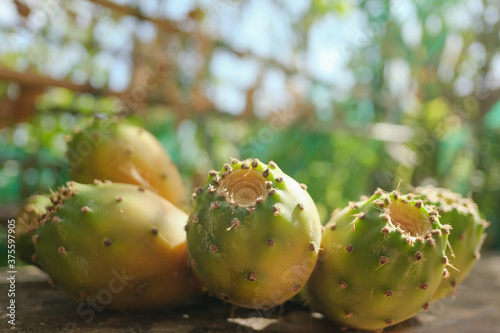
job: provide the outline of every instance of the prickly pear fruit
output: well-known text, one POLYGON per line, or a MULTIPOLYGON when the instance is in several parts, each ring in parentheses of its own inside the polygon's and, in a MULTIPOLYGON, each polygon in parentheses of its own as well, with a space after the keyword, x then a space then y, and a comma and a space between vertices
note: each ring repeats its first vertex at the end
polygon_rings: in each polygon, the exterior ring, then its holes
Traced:
POLYGON ((91 183, 96 179, 138 185, 157 193, 184 211, 187 207, 186 193, 178 170, 160 143, 153 135, 142 128, 119 121, 115 121, 108 119, 96 119, 93 123, 81 132, 76 133, 68 145, 67 157, 70 165, 70 176, 72 180, 82 183, 91 183))
POLYGON ((459 194, 453 192, 447 189, 426 186, 416 188, 414 192, 425 202, 436 206, 441 216, 439 221, 451 225, 452 229, 448 238, 448 245, 446 253, 454 269, 450 269, 450 278, 443 280, 434 295, 434 300, 444 297, 454 291, 456 287, 468 274, 472 268, 476 260, 480 259, 480 251, 486 234, 484 232, 488 225, 488 223, 480 217, 477 205, 469 198, 464 198, 459 194))
POLYGON ((35 251, 32 240, 33 233, 38 227, 38 219, 47 212, 46 207, 51 205, 52 203, 49 196, 43 195, 33 195, 27 199, 23 207, 16 220, 16 251, 20 259, 27 263, 37 265, 33 258, 35 251))
POLYGON ((173 306, 198 293, 201 287, 189 268, 184 228, 188 216, 157 194, 134 185, 111 183, 98 183, 94 185, 87 185, 70 182, 53 195, 53 205, 39 221, 40 225, 33 236, 37 262, 41 265, 51 278, 51 282, 74 298, 95 308, 103 308, 132 311, 145 311, 173 306))
POLYGON ((267 165, 255 159, 243 161, 232 159, 231 163, 225 164, 221 171, 209 171, 208 182, 203 188, 197 188, 193 194, 195 200, 186 226, 188 246, 193 271, 212 294, 237 306, 266 309, 281 304, 298 293, 309 277, 317 260, 321 238, 321 225, 316 206, 306 190, 306 186, 297 182, 282 172, 273 161, 267 165))
POLYGON ((325 317, 342 325, 361 329, 378 330, 409 318, 423 309, 427 310, 433 295, 443 278, 449 274, 445 267, 448 261, 445 252, 449 227, 440 224, 437 211, 434 207, 424 205, 421 200, 417 200, 411 195, 402 195, 397 192, 387 193, 378 189, 372 197, 364 201, 354 202, 333 216, 325 227, 321 245, 322 250, 317 266, 306 286, 312 307, 325 315, 325 317))

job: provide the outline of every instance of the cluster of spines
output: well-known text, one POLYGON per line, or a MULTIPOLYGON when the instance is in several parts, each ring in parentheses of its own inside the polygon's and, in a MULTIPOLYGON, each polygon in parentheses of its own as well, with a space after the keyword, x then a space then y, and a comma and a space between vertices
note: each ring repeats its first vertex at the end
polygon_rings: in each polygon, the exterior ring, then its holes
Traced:
MULTIPOLYGON (((425 213, 428 217, 428 222, 434 225, 440 216, 436 206, 430 205, 426 205, 423 200, 417 198, 414 194, 410 193, 406 195, 401 195, 397 190, 387 193, 379 188, 374 193, 374 195, 380 197, 373 201, 373 206, 381 212, 380 217, 387 221, 387 225, 382 228, 381 232, 385 235, 395 231, 401 234, 403 239, 409 244, 413 246, 415 242, 425 242, 432 246, 435 246, 435 240, 432 236, 438 236, 442 234, 450 234, 451 225, 444 225, 439 229, 434 227, 426 235, 414 237, 402 229, 397 222, 391 220, 390 212, 387 208, 391 203, 392 201, 396 201, 413 206, 425 213)), ((355 218, 352 223, 352 231, 354 231, 356 222, 366 218, 366 212, 355 213, 363 207, 367 198, 363 197, 361 201, 357 202, 349 202, 349 206, 355 218)), ((336 215, 340 210, 336 210, 332 213, 332 217, 336 215)), ((329 227, 333 230, 337 227, 333 224, 329 227)))
MULTIPOLYGON (((244 169, 252 169, 261 173, 263 177, 267 179, 265 183, 268 197, 272 197, 278 190, 283 189, 285 185, 283 177, 273 177, 271 170, 274 170, 278 168, 277 164, 271 160, 267 166, 259 161, 258 159, 249 159, 241 161, 235 158, 231 158, 231 163, 225 163, 220 171, 212 170, 208 171, 208 185, 206 189, 207 194, 214 195, 215 200, 211 203, 211 209, 217 209, 221 207, 223 201, 227 201, 223 193, 217 193, 217 188, 221 185, 221 181, 238 168, 244 169)), ((196 187, 192 195, 193 200, 196 200, 198 194, 202 194, 203 188, 201 187, 196 187)), ((275 204, 272 208, 272 212, 274 216, 278 216, 280 212, 279 205, 275 204)), ((254 205, 245 208, 251 214, 258 208, 254 205)), ((258 197, 255 202, 257 205, 262 203, 266 200, 262 197, 258 197)), ((228 204, 233 208, 237 208, 239 207, 237 203, 233 201, 229 201, 228 204)), ((300 202, 296 205, 300 210, 304 210, 304 205, 300 202)), ((301 188, 307 192, 307 186, 304 184, 300 184, 301 188)), ((192 221, 196 224, 199 219, 199 215, 192 221)))

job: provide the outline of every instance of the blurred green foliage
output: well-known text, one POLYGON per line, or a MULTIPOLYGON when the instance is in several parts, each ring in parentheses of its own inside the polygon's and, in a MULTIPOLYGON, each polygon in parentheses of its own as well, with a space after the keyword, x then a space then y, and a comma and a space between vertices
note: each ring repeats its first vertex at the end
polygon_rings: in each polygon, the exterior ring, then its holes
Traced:
MULTIPOLYGON (((187 187, 192 188, 204 181, 208 170, 220 167, 231 157, 273 160, 289 175, 307 185, 325 223, 333 210, 374 191, 377 187, 410 191, 413 186, 429 184, 448 188, 474 199, 487 220, 492 221, 485 246, 500 248, 500 219, 496 211, 500 203, 500 101, 499 3, 493 0, 405 1, 297 1, 297 9, 283 1, 188 1, 191 7, 169 21, 176 31, 156 29, 153 23, 93 6, 87 1, 71 1, 62 5, 59 28, 53 19, 29 34, 32 42, 17 49, 0 52, 0 65, 13 69, 34 68, 37 73, 68 79, 76 83, 89 81, 94 90, 82 93, 48 86, 36 100, 35 111, 29 119, 0 128, 0 202, 18 204, 30 194, 46 192, 68 180, 65 141, 75 127, 84 127, 97 114, 124 114, 132 121, 150 131, 160 140, 179 168, 187 187), (168 66, 168 73, 156 89, 140 90, 144 69, 157 68, 158 64, 168 66), (232 16, 240 18, 258 31, 240 37, 249 30, 237 28, 232 16), (82 50, 80 57, 59 63, 57 58, 72 49, 82 50), (213 32, 213 25, 222 27, 210 43, 203 38, 213 32), (92 16, 81 19, 78 12, 90 5, 92 16), (269 27, 269 40, 258 34, 260 25, 269 27), (125 95, 107 94, 105 88, 115 92, 121 89, 125 95), (33 57, 37 49, 41 57, 33 57)), ((150 1, 131 1, 121 1, 148 15, 164 17, 154 11, 150 1)), ((5 99, 15 94, 15 83, 0 82, 0 95, 5 99)), ((2 30, 0 37, 9 37, 21 28, 15 26, 2 30)))

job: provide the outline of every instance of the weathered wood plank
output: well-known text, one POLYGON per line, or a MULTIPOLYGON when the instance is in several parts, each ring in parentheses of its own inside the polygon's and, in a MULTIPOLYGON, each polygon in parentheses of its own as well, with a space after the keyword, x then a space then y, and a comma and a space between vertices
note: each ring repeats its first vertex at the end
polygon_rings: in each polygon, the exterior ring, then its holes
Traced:
MULTIPOLYGON (((16 288, 16 329, 11 330, 5 313, 8 287, 5 268, 1 274, 0 292, 1 296, 0 327, 1 332, 22 332, 55 333, 59 332, 98 333, 138 332, 143 333, 170 332, 180 333, 215 332, 255 332, 251 328, 232 322, 253 317, 260 317, 276 320, 262 332, 290 333, 301 332, 338 332, 342 331, 324 320, 312 317, 309 310, 297 304, 286 303, 281 316, 279 307, 263 313, 246 309, 234 309, 229 305, 205 295, 200 297, 169 311, 153 313, 125 313, 92 311, 88 308, 81 308, 78 314, 78 304, 60 291, 53 288, 44 281, 45 277, 31 267, 29 271, 19 272, 16 288), (234 317, 228 321, 233 311, 234 317)), ((429 311, 421 313, 412 319, 386 330, 388 332, 418 333, 423 332, 500 332, 500 253, 486 253, 460 287, 460 295, 433 303, 429 311)))

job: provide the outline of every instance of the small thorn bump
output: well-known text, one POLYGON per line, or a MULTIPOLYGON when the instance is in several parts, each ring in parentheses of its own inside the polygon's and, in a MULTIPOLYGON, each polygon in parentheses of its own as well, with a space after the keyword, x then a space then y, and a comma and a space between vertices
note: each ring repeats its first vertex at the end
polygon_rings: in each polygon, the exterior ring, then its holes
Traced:
POLYGON ((214 177, 219 174, 218 173, 218 172, 212 169, 212 170, 209 171, 208 174, 213 177, 214 177))
POLYGON ((437 236, 441 236, 442 234, 441 230, 439 229, 433 229, 431 232, 432 235, 437 236))
POLYGON ((105 247, 110 247, 112 244, 113 243, 111 239, 109 238, 104 239, 104 243, 103 241, 105 247))
POLYGON ((304 205, 302 203, 298 203, 298 205, 297 205, 300 210, 304 210, 304 205))
POLYGON ((386 256, 381 256, 380 258, 379 256, 379 261, 380 265, 384 265, 389 262, 389 258, 386 256))
POLYGON ((52 222, 55 223, 59 223, 60 222, 60 218, 58 216, 54 216, 52 219, 52 222))
POLYGON ((252 166, 253 168, 257 168, 259 164, 259 160, 258 159, 254 159, 252 162, 252 166))
POLYGON ((231 166, 232 165, 230 165, 226 163, 225 165, 224 163, 224 168, 227 172, 231 172, 233 170, 231 166))
POLYGON ((191 259, 191 265, 193 268, 197 268, 197 262, 193 259, 191 259))
POLYGON ((340 281, 339 284, 339 288, 342 289, 346 289, 347 287, 347 285, 345 281, 340 281))
POLYGON ((302 183, 301 182, 300 186, 303 190, 307 191, 308 188, 307 185, 306 185, 302 183))
POLYGON ((269 166, 270 167, 274 169, 277 168, 277 164, 275 162, 271 161, 270 160, 268 164, 269 166))
POLYGON ((345 318, 349 318, 353 317, 353 313, 351 312, 345 312, 345 318))
POLYGON ((266 241, 266 245, 270 247, 274 247, 275 245, 275 239, 271 238, 268 238, 266 241))
POLYGON ((65 247, 61 246, 58 248, 58 254, 63 255, 67 254, 66 253, 66 251, 65 247))
POLYGON ((429 237, 427 238, 426 239, 427 243, 432 246, 435 246, 436 244, 436 242, 434 238, 430 237, 429 237))
POLYGON ((194 214, 192 218, 193 223, 198 223, 199 221, 199 214, 194 214))
POLYGON ((256 281, 257 277, 255 273, 251 272, 249 272, 246 277, 247 277, 248 280, 252 282, 255 281, 256 281))
POLYGON ((423 201, 419 199, 419 201, 418 199, 415 203, 415 207, 417 208, 421 208, 423 204, 423 201))
POLYGON ((282 177, 278 177, 274 180, 276 180, 276 182, 281 183, 283 182, 283 178, 282 177))
POLYGON ((314 241, 310 243, 309 246, 309 250, 313 252, 315 252, 317 248, 317 246, 315 242, 314 241))
POLYGON ((450 276, 450 271, 449 273, 448 269, 444 268, 443 270, 443 274, 442 275, 443 279, 448 279, 450 276))
POLYGON ((395 190, 395 191, 392 192, 392 194, 395 200, 398 200, 399 196, 399 192, 395 190))
POLYGON ((366 215, 367 217, 366 213, 362 212, 354 215, 356 216, 356 217, 362 220, 366 219, 366 215))
POLYGON ((231 223, 230 227, 226 228, 226 231, 228 231, 234 228, 236 228, 240 226, 241 225, 241 221, 237 218, 233 218, 231 221, 231 223))
POLYGON ((211 209, 216 209, 221 207, 221 202, 219 201, 215 201, 211 203, 211 209))
POLYGON ((425 282, 419 284, 419 288, 423 290, 427 290, 429 286, 429 283, 425 282))
POLYGON ((85 206, 81 208, 81 213, 85 215, 86 214, 90 211, 90 208, 87 206, 85 206))
POLYGON ((387 319, 383 322, 385 322, 385 324, 390 325, 393 323, 393 320, 389 319, 387 319))
POLYGON ((276 192, 276 189, 272 188, 268 190, 268 194, 269 196, 273 196, 276 192))
POLYGON ((214 244, 210 244, 209 248, 212 253, 214 253, 218 252, 218 247, 214 244))
POLYGON ((115 202, 120 202, 124 199, 120 196, 116 196, 115 200, 117 201, 115 202))
POLYGON ((334 231, 336 228, 336 223, 335 222, 330 225, 330 230, 334 231))
POLYGON ((422 307, 424 311, 428 311, 430 308, 430 307, 429 303, 425 303, 422 307))
POLYGON ((156 227, 152 227, 151 230, 152 234, 154 235, 158 235, 159 231, 160 230, 156 227))
POLYGON ((32 237, 32 243, 34 244, 38 241, 39 237, 39 235, 35 235, 33 236, 32 237))
POLYGON ((384 226, 381 230, 381 232, 385 235, 389 234, 390 232, 390 228, 388 226, 384 226))
POLYGON ((422 252, 418 251, 414 254, 414 257, 416 261, 420 261, 423 257, 422 252))
POLYGON ((274 216, 278 216, 280 214, 281 210, 277 205, 276 203, 274 206, 273 204, 272 211, 273 209, 273 214, 274 216))
POLYGON ((386 297, 390 297, 394 295, 394 292, 391 290, 387 290, 384 292, 384 296, 386 297))
POLYGON ((348 244, 345 249, 347 249, 345 250, 349 253, 352 253, 353 252, 353 248, 352 244, 348 244))
POLYGON ((302 288, 301 284, 297 284, 291 289, 295 292, 297 292, 301 290, 302 288))
POLYGON ((221 295, 222 299, 227 301, 228 299, 229 301, 229 295, 225 293, 221 293, 221 295))
POLYGON ((141 186, 139 186, 138 189, 140 192, 144 192, 145 190, 145 188, 141 186))

